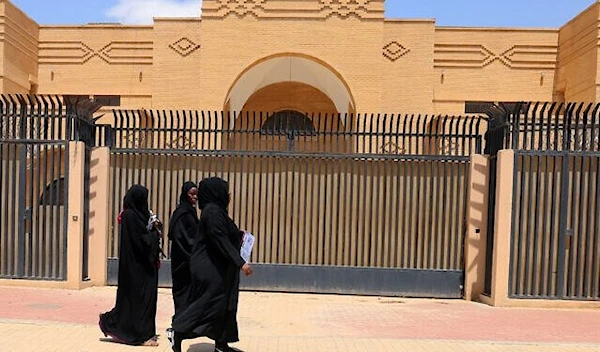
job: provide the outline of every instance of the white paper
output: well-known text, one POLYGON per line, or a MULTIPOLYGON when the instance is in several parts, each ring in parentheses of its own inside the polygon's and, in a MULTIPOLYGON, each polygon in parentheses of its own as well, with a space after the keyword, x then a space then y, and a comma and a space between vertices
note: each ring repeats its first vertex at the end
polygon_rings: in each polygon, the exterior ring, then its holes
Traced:
POLYGON ((244 235, 243 237, 242 244, 240 252, 241 257, 247 262, 249 262, 255 240, 255 236, 253 235, 249 232, 244 231, 244 235))

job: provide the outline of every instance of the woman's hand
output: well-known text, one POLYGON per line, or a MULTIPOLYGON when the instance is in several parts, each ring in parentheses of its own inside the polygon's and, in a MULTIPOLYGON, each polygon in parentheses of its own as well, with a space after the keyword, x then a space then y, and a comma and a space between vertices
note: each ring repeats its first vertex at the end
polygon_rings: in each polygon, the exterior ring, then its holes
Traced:
POLYGON ((253 269, 251 267, 248 263, 245 263, 241 268, 241 269, 247 277, 248 276, 252 275, 253 271, 253 269))

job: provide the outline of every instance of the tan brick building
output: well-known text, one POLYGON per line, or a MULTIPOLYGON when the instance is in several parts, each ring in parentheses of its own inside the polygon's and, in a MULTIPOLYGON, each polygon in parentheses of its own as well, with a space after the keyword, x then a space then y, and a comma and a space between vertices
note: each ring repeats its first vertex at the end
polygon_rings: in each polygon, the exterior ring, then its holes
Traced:
POLYGON ((339 1, 323 0, 262 0, 244 1, 204 0, 200 18, 155 18, 153 25, 139 26, 112 24, 92 24, 80 26, 47 26, 38 24, 8 1, 0 1, 1 31, 0 79, 3 93, 20 93, 98 95, 120 96, 120 106, 126 108, 177 108, 239 111, 246 110, 275 111, 285 109, 318 112, 377 112, 445 114, 465 113, 465 101, 546 101, 551 100, 598 101, 598 48, 600 5, 596 3, 559 29, 478 28, 438 27, 434 20, 390 19, 384 17, 384 0, 339 1))
POLYGON ((253 259, 263 274, 246 288, 444 297, 462 297, 499 305, 544 305, 570 307, 600 300, 597 217, 600 212, 600 144, 600 106, 565 104, 536 104, 492 120, 480 116, 454 117, 481 112, 482 102, 550 101, 567 102, 598 102, 600 7, 599 1, 559 29, 529 29, 437 27, 434 20, 394 20, 384 18, 384 0, 203 0, 201 18, 157 19, 149 26, 94 24, 79 26, 39 26, 8 1, 0 1, 0 92, 23 94, 0 98, 0 190, 5 190, 0 199, 0 257, 0 284, 78 288, 115 283, 119 252, 117 216, 124 193, 131 184, 142 183, 150 189, 152 207, 166 220, 176 204, 178 186, 185 180, 199 180, 208 175, 225 175, 232 188, 231 216, 241 225, 259 235, 253 259), (104 103, 101 121, 95 127, 81 110, 96 111, 90 95, 104 103), (219 112, 266 112, 233 118, 219 112), (26 96, 32 94, 80 96, 87 98, 26 96), (505 144, 510 129, 513 149, 505 144), (62 105, 67 100, 78 114, 62 105))

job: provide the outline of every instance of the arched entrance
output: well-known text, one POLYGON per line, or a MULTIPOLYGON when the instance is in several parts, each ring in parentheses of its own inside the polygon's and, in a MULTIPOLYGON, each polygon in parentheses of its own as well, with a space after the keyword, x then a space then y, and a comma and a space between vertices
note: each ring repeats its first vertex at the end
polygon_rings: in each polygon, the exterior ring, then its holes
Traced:
MULTIPOLYGON (((349 131, 353 129, 351 116, 355 113, 355 103, 347 83, 342 79, 340 74, 330 66, 315 58, 298 54, 280 54, 261 59, 244 70, 233 83, 225 100, 224 109, 231 117, 228 122, 231 129, 258 132, 252 136, 239 136, 228 134, 226 142, 229 149, 252 149, 260 146, 260 149, 312 152, 324 151, 324 142, 320 136, 333 131, 349 131), (291 130, 284 133, 265 133, 265 125, 269 119, 273 120, 274 116, 286 116, 286 119, 303 117, 304 123, 310 122, 314 130, 309 134, 291 130)), ((341 152, 352 146, 342 143, 335 146, 335 152, 341 152)))

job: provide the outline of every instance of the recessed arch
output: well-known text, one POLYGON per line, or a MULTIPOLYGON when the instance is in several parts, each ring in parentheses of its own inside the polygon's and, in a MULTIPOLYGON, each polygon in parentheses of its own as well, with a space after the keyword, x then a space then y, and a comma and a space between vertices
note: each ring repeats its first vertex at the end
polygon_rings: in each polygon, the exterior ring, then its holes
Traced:
POLYGON ((342 117, 349 113, 355 113, 355 101, 348 85, 337 70, 321 60, 307 55, 292 53, 284 53, 266 57, 255 62, 247 67, 235 80, 232 84, 225 99, 224 108, 235 115, 240 113, 248 100, 257 92, 266 87, 283 82, 294 82, 308 85, 317 89, 331 99, 337 111, 342 117))

